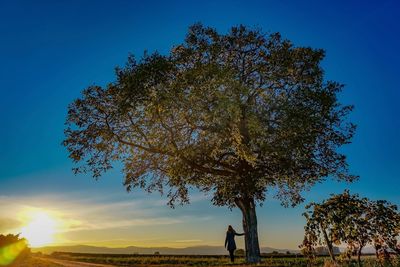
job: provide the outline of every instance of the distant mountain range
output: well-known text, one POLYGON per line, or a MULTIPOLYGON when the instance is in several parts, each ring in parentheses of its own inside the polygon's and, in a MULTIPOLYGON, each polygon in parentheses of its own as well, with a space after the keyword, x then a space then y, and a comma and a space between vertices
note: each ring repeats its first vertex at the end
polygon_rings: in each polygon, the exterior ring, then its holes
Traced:
MULTIPOLYGON (((49 246, 36 248, 32 248, 32 252, 41 252, 45 254, 50 254, 54 252, 62 252, 85 253, 112 254, 153 254, 156 252, 166 255, 225 255, 227 252, 225 248, 221 246, 195 246, 183 248, 157 247, 142 247, 132 246, 117 248, 102 247, 83 245, 74 245, 72 246, 49 246)), ((268 247, 260 247, 261 253, 270 253, 274 252, 285 253, 288 251, 291 253, 300 253, 300 250, 286 249, 279 249, 268 247)), ((368 246, 362 250, 362 254, 375 254, 375 248, 368 246)), ((335 253, 338 254, 345 249, 343 248, 335 248, 335 253)))
MULTIPOLYGON (((156 247, 141 247, 131 246, 120 248, 99 247, 95 246, 79 245, 72 246, 51 246, 35 248, 32 248, 32 252, 41 252, 45 254, 50 254, 54 252, 63 252, 86 253, 116 254, 153 254, 158 251, 160 254, 183 255, 223 255, 227 253, 226 249, 221 246, 197 246, 182 248, 156 247)), ((285 253, 288 251, 291 253, 299 253, 299 250, 283 249, 279 249, 267 247, 261 247, 261 253, 271 253, 274 251, 281 253, 285 253)))

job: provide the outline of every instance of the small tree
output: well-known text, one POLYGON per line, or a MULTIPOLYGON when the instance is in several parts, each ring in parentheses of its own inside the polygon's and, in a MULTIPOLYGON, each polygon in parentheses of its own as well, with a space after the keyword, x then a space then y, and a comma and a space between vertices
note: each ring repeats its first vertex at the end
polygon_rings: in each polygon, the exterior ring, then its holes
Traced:
POLYGON ((391 249, 400 255, 399 251, 397 248, 397 238, 400 234, 400 214, 398 211, 397 206, 387 201, 383 200, 379 200, 370 202, 368 210, 368 217, 370 221, 371 225, 371 239, 373 244, 376 251, 376 255, 378 258, 378 252, 380 249, 384 250, 391 249))
POLYGON ((314 208, 304 213, 307 220, 305 228, 305 242, 303 246, 312 244, 314 246, 318 244, 326 244, 332 259, 334 261, 333 243, 339 244, 342 243, 347 243, 347 253, 353 252, 357 256, 358 264, 361 265, 361 257, 362 249, 368 244, 373 244, 378 254, 378 250, 382 248, 385 252, 388 247, 395 251, 400 229, 400 215, 397 211, 397 206, 383 200, 375 201, 371 201, 366 198, 360 198, 358 194, 351 195, 347 189, 343 194, 333 195, 328 200, 324 200, 321 204, 312 203, 306 206, 307 209, 314 208))
POLYGON ((329 199, 325 200, 320 204, 312 203, 306 206, 306 209, 311 209, 303 214, 307 221, 305 228, 307 239, 314 246, 319 245, 323 245, 327 246, 329 254, 332 260, 335 261, 334 249, 333 245, 335 244, 339 245, 342 242, 346 242, 353 247, 356 245, 360 254, 362 249, 369 240, 368 232, 364 227, 366 222, 365 217, 367 198, 359 199, 358 195, 352 195, 346 190, 343 194, 333 195, 329 199))
POLYGON ((324 50, 294 46, 290 41, 282 39, 278 33, 267 35, 258 30, 249 29, 244 26, 234 27, 226 34, 219 34, 215 29, 196 24, 190 27, 184 43, 176 46, 169 55, 147 54, 138 62, 131 55, 126 66, 116 70, 116 81, 104 87, 91 86, 84 91, 82 97, 70 104, 68 112, 65 144, 74 162, 85 162, 75 170, 79 172, 91 171, 95 178, 111 168, 114 161, 123 161, 126 186, 128 190, 137 187, 143 188, 150 192, 167 190, 170 204, 189 202, 189 189, 194 187, 206 192, 213 192, 213 204, 239 208, 242 212, 245 241, 246 258, 248 262, 260 262, 260 255, 257 226, 256 205, 263 203, 267 189, 275 188, 284 205, 295 205, 303 201, 301 191, 328 177, 334 177, 339 180, 352 181, 357 177, 348 174, 346 159, 337 149, 350 141, 355 129, 354 125, 346 121, 347 114, 352 110, 352 106, 342 106, 336 97, 343 87, 340 83, 325 80, 320 63, 324 56, 324 50))

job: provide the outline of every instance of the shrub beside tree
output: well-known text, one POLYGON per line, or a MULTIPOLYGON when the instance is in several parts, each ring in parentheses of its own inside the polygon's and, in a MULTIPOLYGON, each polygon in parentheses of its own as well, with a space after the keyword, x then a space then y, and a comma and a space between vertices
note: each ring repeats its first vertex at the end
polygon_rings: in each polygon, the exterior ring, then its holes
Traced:
POLYGON ((245 250, 243 249, 237 249, 235 252, 235 256, 245 256, 245 250))

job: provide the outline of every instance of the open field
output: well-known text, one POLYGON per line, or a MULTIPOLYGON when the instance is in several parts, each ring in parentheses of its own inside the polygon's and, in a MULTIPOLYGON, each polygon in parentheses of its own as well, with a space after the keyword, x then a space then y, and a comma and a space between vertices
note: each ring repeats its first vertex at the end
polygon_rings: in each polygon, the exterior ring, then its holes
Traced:
MULTIPOLYGON (((227 256, 209 256, 189 255, 185 256, 169 255, 130 255, 108 254, 94 254, 72 253, 54 253, 52 256, 41 259, 47 262, 61 264, 56 266, 91 266, 89 265, 81 265, 75 262, 81 262, 107 265, 114 266, 160 267, 169 266, 177 266, 181 267, 190 266, 238 266, 245 267, 250 265, 245 264, 243 257, 238 257, 234 264, 231 264, 227 256), (63 265, 69 262, 69 265, 63 265)), ((262 263, 256 266, 275 267, 297 266, 334 266, 324 263, 329 261, 328 257, 318 257, 312 265, 310 265, 307 259, 302 257, 297 257, 294 255, 272 255, 270 256, 263 256, 262 263)), ((390 264, 382 265, 373 257, 369 256, 363 256, 363 267, 394 266, 400 266, 399 262, 390 264)), ((344 267, 357 266, 357 262, 353 261, 338 265, 344 267)), ((46 267, 54 267, 51 265, 43 265, 46 267)), ((34 265, 38 267, 42 267, 42 265, 34 265)))
POLYGON ((116 267, 116 265, 104 264, 100 264, 84 262, 71 261, 58 259, 50 258, 45 258, 43 260, 53 264, 56 264, 57 266, 68 267, 116 267))
POLYGON ((107 264, 108 265, 84 262, 68 261, 66 260, 56 259, 49 257, 37 257, 33 256, 35 257, 28 257, 26 258, 13 263, 10 267, 115 267, 115 266, 107 264))

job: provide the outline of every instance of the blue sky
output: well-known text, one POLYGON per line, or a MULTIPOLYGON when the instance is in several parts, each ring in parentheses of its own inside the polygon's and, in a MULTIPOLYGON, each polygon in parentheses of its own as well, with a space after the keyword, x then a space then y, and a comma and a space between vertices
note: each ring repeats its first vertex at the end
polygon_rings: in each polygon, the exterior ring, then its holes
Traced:
MULTIPOLYGON (((80 243, 110 245, 161 245, 180 246, 206 244, 215 245, 222 244, 225 227, 229 223, 241 229, 240 212, 213 207, 207 198, 195 193, 195 200, 192 205, 171 210, 165 204, 167 200, 157 195, 148 195, 140 192, 126 193, 122 185, 122 175, 116 170, 96 181, 85 175, 74 176, 71 171, 72 165, 65 150, 61 145, 67 106, 88 85, 97 84, 102 85, 114 80, 114 67, 125 63, 128 53, 140 56, 144 50, 166 53, 175 45, 182 42, 189 25, 199 21, 224 33, 233 25, 242 24, 259 27, 268 32, 279 32, 295 44, 326 49, 326 58, 323 62, 326 78, 344 83, 346 87, 340 98, 343 103, 356 105, 350 119, 359 126, 352 144, 344 147, 352 172, 360 176, 360 180, 350 185, 329 181, 319 185, 305 193, 306 202, 320 200, 347 187, 353 192, 375 199, 386 199, 400 206, 399 182, 400 90, 398 85, 400 54, 400 23, 398 19, 400 4, 395 1, 159 1, 0 1, 0 118, 1 122, 0 141, 0 209, 10 217, 28 206, 45 208, 53 211, 65 220, 72 220, 70 227, 62 233, 61 243, 80 243)), ((268 198, 264 206, 258 209, 260 238, 261 245, 282 248, 296 248, 301 241, 304 221, 301 216, 305 206, 285 209, 274 199, 268 198)), ((4 217, 0 217, 0 232, 13 230, 4 217)))

